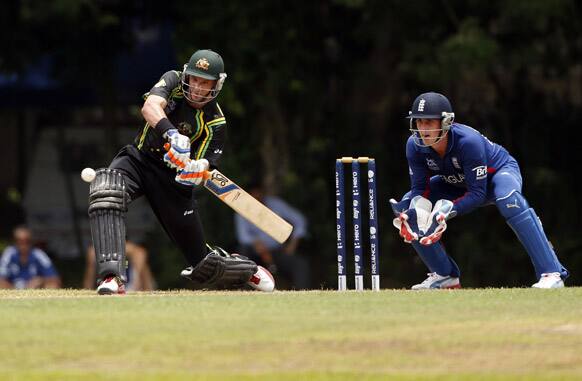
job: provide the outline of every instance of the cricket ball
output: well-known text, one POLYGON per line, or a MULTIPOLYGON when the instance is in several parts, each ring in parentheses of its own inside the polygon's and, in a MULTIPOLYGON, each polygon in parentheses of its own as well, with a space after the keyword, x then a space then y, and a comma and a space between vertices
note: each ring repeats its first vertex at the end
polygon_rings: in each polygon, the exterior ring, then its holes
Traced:
POLYGON ((92 182, 95 178, 96 174, 95 170, 91 168, 84 168, 81 172, 81 177, 84 181, 88 183, 92 182))

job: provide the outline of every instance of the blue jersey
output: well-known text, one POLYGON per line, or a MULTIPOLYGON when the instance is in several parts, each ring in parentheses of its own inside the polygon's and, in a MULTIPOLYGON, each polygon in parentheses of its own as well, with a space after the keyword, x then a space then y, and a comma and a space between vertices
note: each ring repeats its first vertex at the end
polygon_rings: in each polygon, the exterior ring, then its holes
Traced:
POLYGON ((8 281, 16 288, 25 288, 27 283, 34 277, 53 277, 57 276, 56 270, 47 254, 43 251, 37 248, 31 248, 26 264, 21 262, 18 250, 13 246, 8 246, 5 250, 0 259, 0 277, 8 281))
POLYGON ((492 142, 476 130, 463 124, 454 123, 448 133, 448 142, 445 155, 442 159, 431 147, 421 147, 415 144, 412 135, 407 142, 406 151, 411 181, 411 187, 410 198, 419 195, 429 198, 430 192, 430 178, 438 175, 444 183, 466 190, 460 197, 454 199, 454 209, 459 215, 464 214, 484 204, 487 196, 488 185, 492 177, 499 169, 508 164, 518 165, 505 148, 492 142))

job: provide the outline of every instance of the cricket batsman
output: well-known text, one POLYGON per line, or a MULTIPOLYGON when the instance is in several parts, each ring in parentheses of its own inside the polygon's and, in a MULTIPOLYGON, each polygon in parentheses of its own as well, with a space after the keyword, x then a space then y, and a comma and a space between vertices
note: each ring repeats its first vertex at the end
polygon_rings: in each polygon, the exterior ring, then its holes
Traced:
POLYGON ((466 125, 454 122, 454 114, 450 102, 444 95, 429 91, 415 98, 408 116, 411 134, 407 141, 406 152, 412 189, 405 194, 400 202, 391 198, 390 203, 395 214, 394 225, 406 242, 411 244, 429 270, 428 278, 412 287, 412 290, 460 288, 460 271, 457 265, 447 253, 439 240, 446 229, 448 221, 454 217, 469 213, 481 206, 495 205, 519 239, 532 261, 537 281, 532 288, 562 288, 569 273, 559 261, 544 231, 539 218, 522 193, 522 178, 517 161, 501 146, 492 142, 476 130, 466 125))
POLYGON ((263 274, 254 262, 238 255, 232 255, 217 247, 209 247, 206 242, 193 189, 202 184, 205 170, 217 168, 222 155, 226 132, 226 119, 216 99, 222 88, 227 77, 222 56, 211 50, 197 50, 181 71, 173 70, 166 72, 144 97, 145 101, 141 110, 145 124, 133 143, 122 148, 107 169, 99 169, 90 185, 89 204, 89 217, 96 258, 97 290, 98 294, 119 294, 125 292, 126 274, 125 242, 126 238, 125 215, 129 204, 138 197, 145 196, 154 213, 171 240, 176 244, 184 255, 189 265, 181 274, 204 287, 238 288, 247 284, 260 290, 263 274))

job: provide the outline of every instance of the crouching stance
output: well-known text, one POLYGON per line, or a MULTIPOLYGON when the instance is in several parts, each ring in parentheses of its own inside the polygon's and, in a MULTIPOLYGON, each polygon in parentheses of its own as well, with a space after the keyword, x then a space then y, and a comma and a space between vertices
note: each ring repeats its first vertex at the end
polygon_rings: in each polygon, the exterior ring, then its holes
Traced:
POLYGON ((444 95, 430 92, 422 94, 416 98, 409 113, 411 135, 407 141, 406 152, 412 189, 398 202, 392 198, 390 203, 395 214, 394 224, 403 239, 412 245, 429 270, 428 278, 421 283, 414 285, 412 289, 460 288, 460 271, 439 240, 446 229, 448 219, 471 212, 480 206, 495 205, 519 239, 532 261, 537 281, 532 287, 539 288, 557 288, 564 287, 563 281, 569 274, 559 261, 543 229, 540 219, 522 195, 522 178, 517 161, 501 146, 492 142, 471 127, 453 122, 454 116, 450 102, 444 95))
POLYGON ((272 291, 274 287, 268 273, 249 260, 212 249, 208 251, 195 197, 195 190, 204 180, 205 171, 218 167, 226 134, 226 119, 216 100, 226 78, 223 59, 216 52, 209 50, 199 50, 194 53, 182 71, 173 70, 166 72, 144 97, 145 101, 141 110, 145 123, 133 143, 122 148, 107 168, 98 170, 90 187, 89 206, 90 223, 96 258, 96 270, 99 294, 117 294, 125 292, 126 274, 125 241, 126 237, 125 216, 130 202, 145 195, 155 215, 169 237, 177 246, 183 254, 190 267, 186 271, 187 276, 206 287, 217 285, 224 288, 241 287, 246 284, 261 291, 272 291))

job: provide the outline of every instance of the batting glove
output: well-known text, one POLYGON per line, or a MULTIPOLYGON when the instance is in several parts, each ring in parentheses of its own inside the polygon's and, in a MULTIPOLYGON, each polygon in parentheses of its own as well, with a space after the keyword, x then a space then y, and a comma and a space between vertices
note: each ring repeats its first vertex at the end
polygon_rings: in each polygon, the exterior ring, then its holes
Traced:
POLYGON ((198 186, 203 182, 205 178, 204 176, 209 167, 209 163, 205 158, 200 160, 188 160, 184 168, 179 171, 175 179, 179 183, 185 185, 194 186, 198 186))
POLYGON ((420 240, 421 245, 430 245, 440 240, 441 237, 447 227, 446 220, 452 218, 456 214, 453 210, 453 204, 451 201, 442 199, 437 201, 430 215, 430 225, 420 240))
POLYGON ((164 156, 163 160, 169 167, 178 169, 179 170, 184 168, 190 159, 190 139, 186 136, 179 133, 177 129, 169 129, 163 136, 168 139, 169 145, 167 148, 167 152, 164 156))

